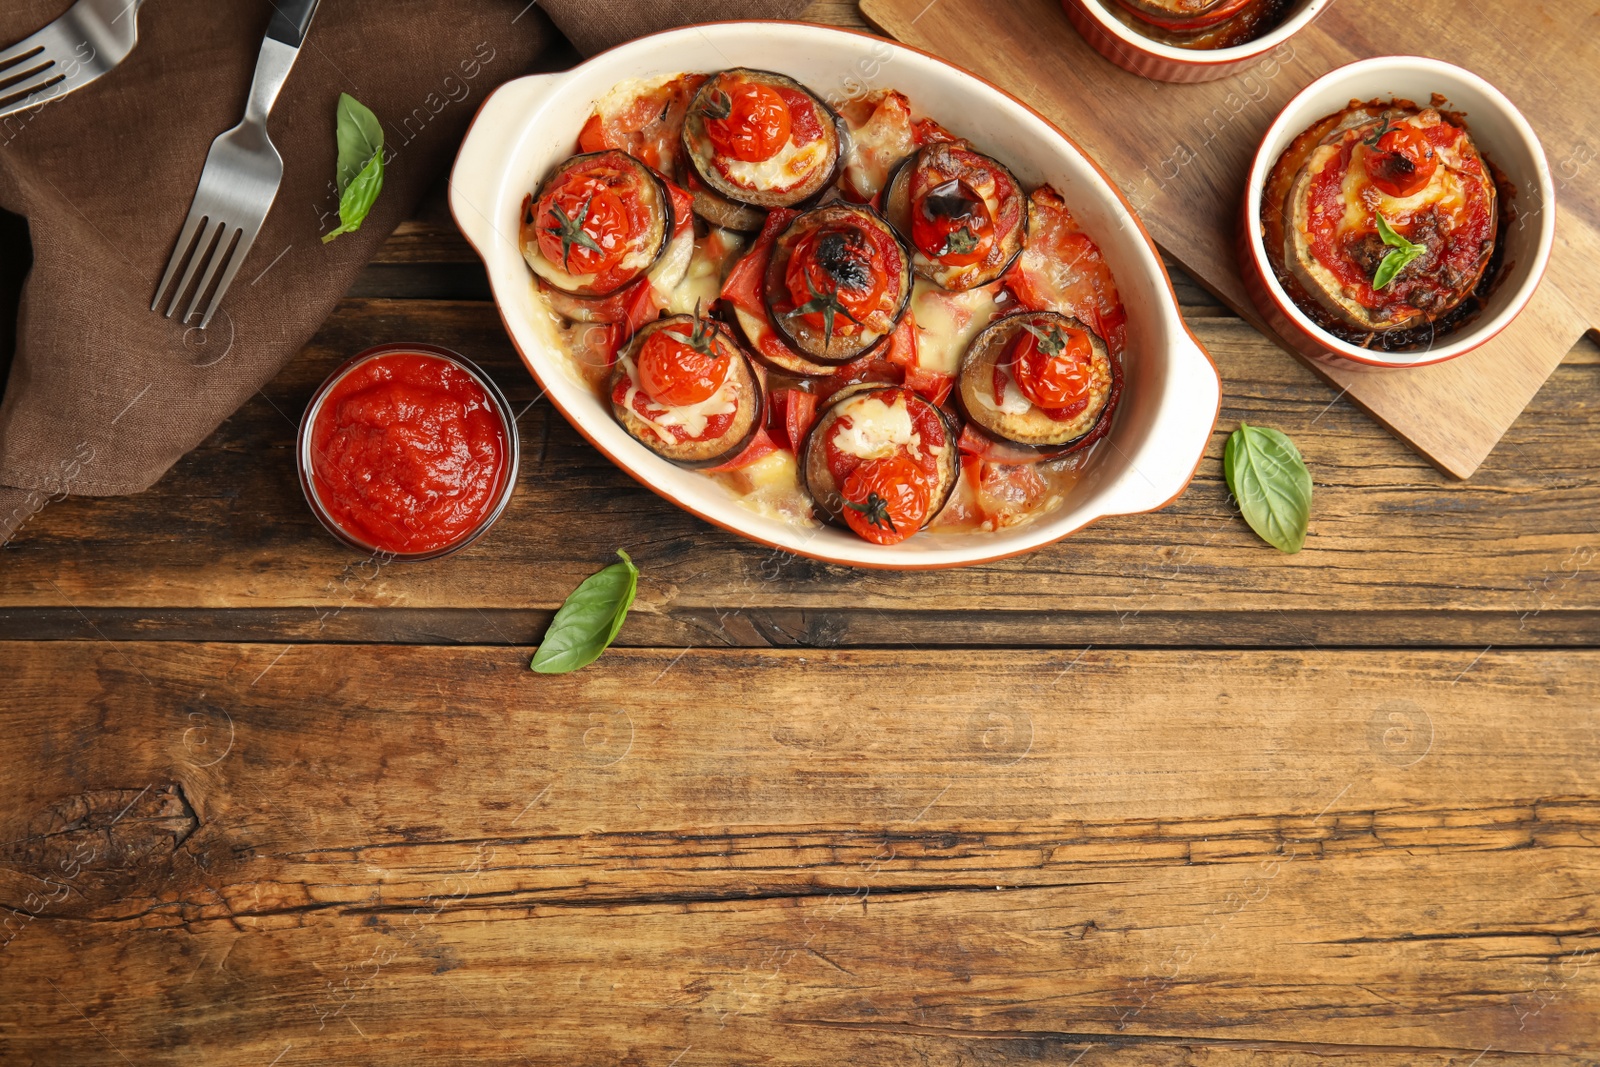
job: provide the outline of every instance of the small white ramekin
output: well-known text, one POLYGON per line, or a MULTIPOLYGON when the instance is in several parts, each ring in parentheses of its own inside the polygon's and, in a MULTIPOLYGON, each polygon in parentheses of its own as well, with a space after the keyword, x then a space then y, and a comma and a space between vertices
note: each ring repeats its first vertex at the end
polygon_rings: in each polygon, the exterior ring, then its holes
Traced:
POLYGON ((1218 49, 1187 49, 1157 42, 1125 24, 1105 6, 1116 0, 1061 0, 1069 19, 1091 46, 1116 65, 1148 79, 1170 82, 1191 83, 1220 79, 1244 70, 1292 37, 1321 14, 1334 0, 1296 0, 1296 9, 1276 28, 1245 44, 1218 49))
POLYGON ((1347 368, 1406 368, 1440 363, 1476 349, 1500 333, 1527 305, 1545 272, 1555 239, 1556 204, 1554 184, 1542 146, 1532 127, 1509 99, 1477 74, 1438 60, 1414 56, 1384 56, 1342 66, 1311 83, 1288 102, 1266 132, 1254 158, 1245 189, 1238 238, 1239 265, 1248 294, 1269 325, 1292 348, 1313 360, 1347 368), (1504 235, 1503 266, 1486 305, 1477 317, 1422 350, 1381 353, 1355 346, 1323 330, 1291 299, 1280 283, 1266 254, 1261 217, 1264 186, 1278 159, 1294 139, 1319 120, 1358 101, 1404 99, 1426 106, 1436 93, 1444 98, 1443 109, 1461 113, 1475 145, 1516 192, 1501 202, 1515 214, 1504 235))

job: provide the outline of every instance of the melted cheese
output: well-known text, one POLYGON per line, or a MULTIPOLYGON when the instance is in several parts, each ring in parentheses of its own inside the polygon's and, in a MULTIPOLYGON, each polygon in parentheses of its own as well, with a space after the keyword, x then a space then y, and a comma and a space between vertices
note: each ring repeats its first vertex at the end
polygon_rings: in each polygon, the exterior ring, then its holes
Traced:
POLYGON ((1022 415, 1033 409, 1034 405, 1021 391, 1009 367, 1001 367, 1003 383, 1003 398, 997 405, 994 400, 992 387, 974 390, 972 395, 981 406, 991 411, 1011 415, 1022 415))
POLYGON ((912 301, 912 313, 918 328, 918 364, 923 368, 954 376, 966 351, 974 337, 1000 314, 1005 293, 999 283, 960 292, 949 292, 920 277, 915 280, 912 301))
POLYGON ((671 295, 685 279, 692 266, 697 247, 692 228, 685 228, 674 235, 659 259, 647 274, 656 295, 658 306, 666 307, 671 295))
POLYGON ((565 357, 557 362, 565 376, 571 381, 591 389, 602 386, 609 375, 608 360, 592 353, 585 340, 600 333, 585 323, 569 323, 552 308, 549 298, 539 291, 538 283, 530 278, 527 292, 530 298, 527 321, 542 350, 560 352, 565 357))
MULTIPOLYGON (((1371 228, 1375 211, 1391 221, 1433 207, 1445 218, 1454 219, 1466 206, 1466 196, 1460 171, 1463 160, 1457 143, 1436 150, 1439 163, 1426 186, 1413 195, 1401 198, 1389 196, 1374 185, 1366 171, 1366 156, 1371 150, 1363 144, 1356 148, 1341 185, 1343 212, 1339 225, 1339 233, 1362 232, 1371 228)), ((1340 154, 1337 146, 1325 146, 1319 168, 1334 164, 1340 154)), ((1398 124, 1425 130, 1437 123, 1424 121, 1422 116, 1413 116, 1398 124)))
POLYGON ((629 78, 618 83, 594 104, 594 110, 603 120, 626 114, 632 109, 639 98, 655 92, 682 75, 670 73, 648 78, 629 78))
POLYGON ((745 239, 731 231, 713 228, 706 236, 695 243, 692 257, 685 273, 664 303, 668 314, 694 314, 697 306, 708 310, 719 297, 728 266, 742 248, 745 239))
POLYGON ((846 119, 851 134, 845 162, 845 174, 850 186, 863 198, 871 199, 882 189, 894 165, 917 148, 909 103, 903 95, 892 91, 881 91, 875 95, 878 104, 865 121, 858 123, 851 121, 847 111, 846 119))
MULTIPOLYGON (((555 262, 547 258, 540 252, 536 243, 530 242, 524 249, 524 257, 531 269, 559 288, 570 292, 582 290, 592 285, 597 275, 593 273, 579 275, 568 272, 555 262)), ((638 249, 626 255, 617 269, 621 272, 630 274, 638 272, 656 258, 657 247, 653 245, 648 248, 638 249)), ((671 251, 670 246, 662 259, 671 251)))
POLYGON ((675 444, 679 441, 670 431, 671 426, 682 429, 690 439, 697 439, 705 432, 709 419, 714 416, 732 414, 737 410, 739 393, 738 376, 730 372, 718 390, 705 400, 695 404, 676 407, 664 407, 645 395, 644 414, 636 405, 636 400, 643 392, 638 383, 638 372, 633 360, 624 354, 618 357, 628 382, 628 387, 623 402, 624 409, 644 423, 666 444, 675 444))
POLYGON ((772 158, 757 162, 741 161, 722 156, 716 156, 715 166, 732 183, 743 188, 758 191, 784 191, 797 185, 820 167, 827 165, 830 145, 829 138, 823 137, 803 146, 798 145, 791 139, 772 158))
POLYGON ((882 458, 904 451, 913 456, 921 455, 921 439, 915 428, 904 395, 897 397, 891 406, 876 396, 864 396, 848 401, 840 413, 841 419, 848 417, 849 425, 839 424, 831 443, 840 451, 864 460, 882 458))

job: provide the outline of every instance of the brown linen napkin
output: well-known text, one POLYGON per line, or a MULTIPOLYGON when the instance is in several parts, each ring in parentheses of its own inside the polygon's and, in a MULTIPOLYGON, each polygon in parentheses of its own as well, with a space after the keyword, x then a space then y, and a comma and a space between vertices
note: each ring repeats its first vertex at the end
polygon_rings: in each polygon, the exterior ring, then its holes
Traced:
MULTIPOLYGON (((562 52, 551 22, 587 52, 669 25, 712 19, 791 16, 805 0, 480 0, 324 0, 268 124, 286 168, 275 206, 207 332, 152 313, 148 306, 189 206, 211 139, 240 120, 271 0, 152 0, 139 14, 140 43, 123 64, 91 85, 41 108, 0 119, 0 207, 27 220, 33 259, 18 309, 15 351, 0 411, 0 544, 56 494, 113 495, 143 491, 263 385, 309 340, 370 257, 449 164, 475 110, 494 86, 562 52), (323 246, 318 237, 336 224, 334 112, 341 90, 370 106, 384 125, 389 156, 383 193, 361 230, 323 246)), ((0 46, 22 39, 67 9, 70 0, 7 0, 0 12, 0 46)), ((0 243, 0 282, 27 250, 0 243)))

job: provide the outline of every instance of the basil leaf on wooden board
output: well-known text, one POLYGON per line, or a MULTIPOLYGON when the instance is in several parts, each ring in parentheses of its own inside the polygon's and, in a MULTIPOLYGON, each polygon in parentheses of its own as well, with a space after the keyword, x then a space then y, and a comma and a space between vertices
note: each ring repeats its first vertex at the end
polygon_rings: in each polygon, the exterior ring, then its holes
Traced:
POLYGON ((341 197, 339 209, 340 225, 321 237, 323 243, 330 242, 341 234, 358 230, 370 211, 382 189, 384 173, 382 151, 372 156, 358 175, 345 189, 341 197))
POLYGON ((347 93, 341 93, 338 103, 336 116, 338 156, 336 179, 337 189, 342 196, 348 185, 366 168, 369 160, 383 149, 383 136, 381 125, 373 112, 347 93))
POLYGON ((1393 250, 1386 254, 1376 270, 1372 285, 1374 290, 1381 290, 1391 283, 1401 270, 1427 251, 1426 245, 1411 242, 1395 231, 1380 213, 1375 218, 1379 235, 1384 244, 1393 250))
POLYGON ((1301 455, 1291 439, 1279 431, 1241 423, 1227 441, 1223 461, 1225 479, 1246 521, 1261 538, 1286 553, 1296 553, 1303 547, 1307 533, 1312 495, 1312 479, 1301 455))
POLYGON ((530 664, 535 672, 550 674, 566 673, 583 667, 597 659, 616 637, 635 598, 639 571, 625 551, 617 549, 621 562, 612 564, 584 580, 565 601, 552 621, 530 664))

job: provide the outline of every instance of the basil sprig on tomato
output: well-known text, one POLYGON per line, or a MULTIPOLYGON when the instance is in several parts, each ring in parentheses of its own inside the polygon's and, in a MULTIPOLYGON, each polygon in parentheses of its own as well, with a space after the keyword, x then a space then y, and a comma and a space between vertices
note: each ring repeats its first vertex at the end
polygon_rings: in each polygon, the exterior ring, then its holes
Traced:
POLYGON ((764 297, 772 324, 801 355, 818 363, 837 364, 855 360, 885 340, 895 329, 909 304, 912 288, 910 257, 895 232, 870 206, 836 203, 798 215, 774 243, 764 282, 764 297))
POLYGON ((622 151, 610 150, 571 157, 554 170, 537 192, 525 197, 520 218, 519 244, 527 264, 545 283, 562 292, 585 297, 608 296, 646 274, 661 256, 674 230, 674 210, 666 186, 647 166, 622 151))

